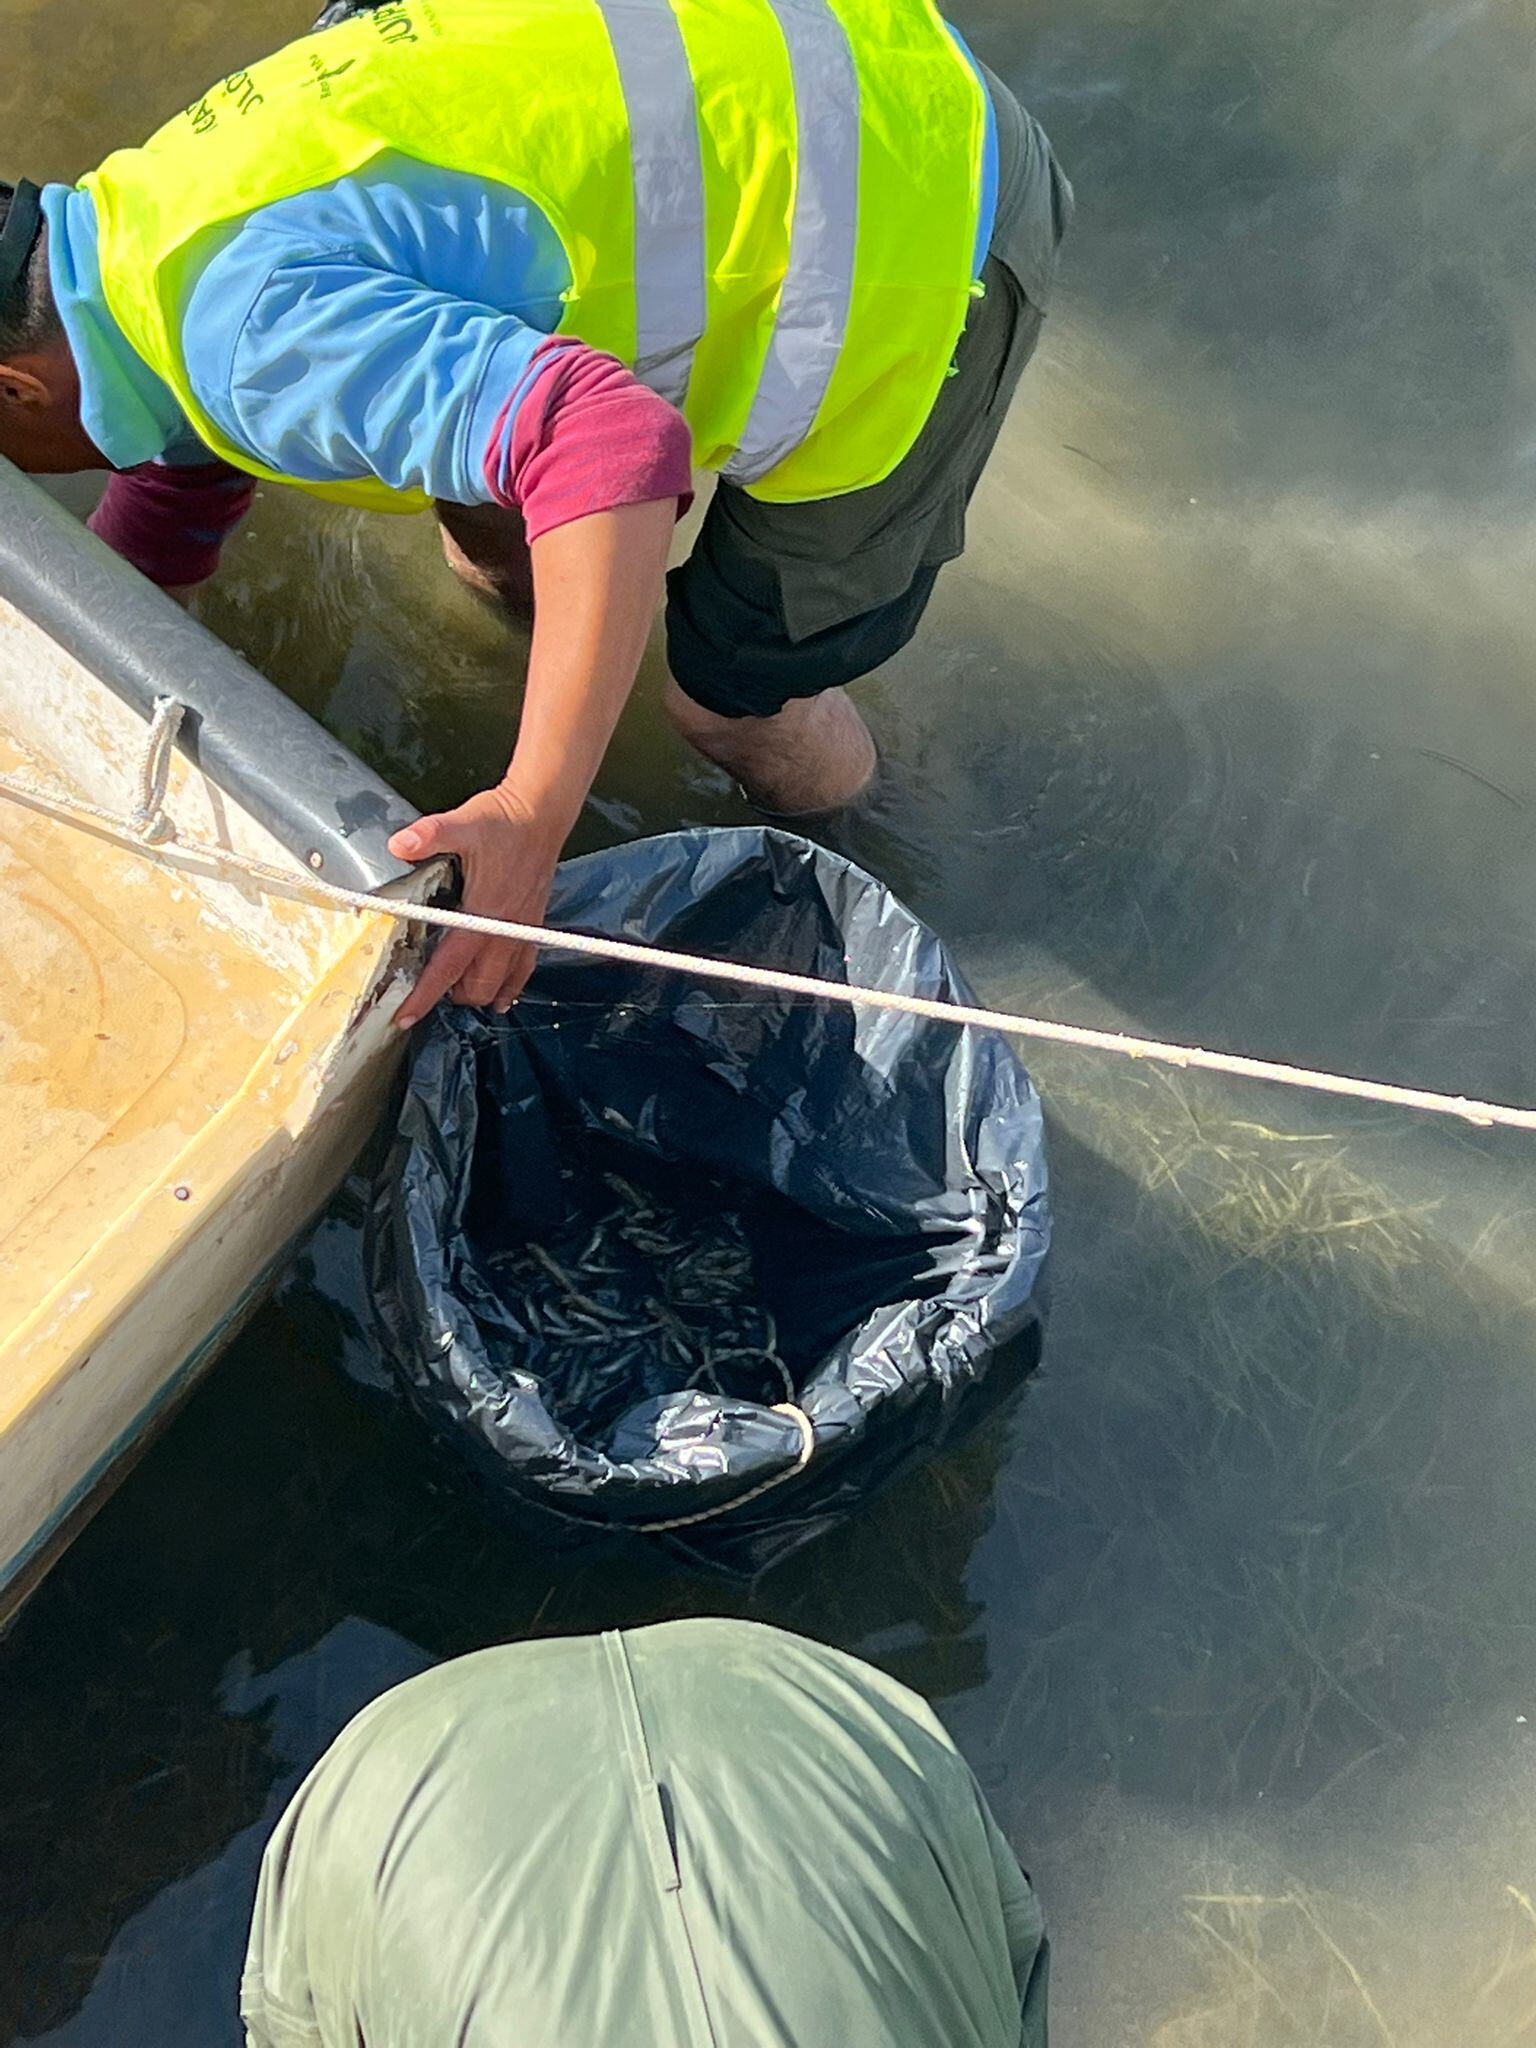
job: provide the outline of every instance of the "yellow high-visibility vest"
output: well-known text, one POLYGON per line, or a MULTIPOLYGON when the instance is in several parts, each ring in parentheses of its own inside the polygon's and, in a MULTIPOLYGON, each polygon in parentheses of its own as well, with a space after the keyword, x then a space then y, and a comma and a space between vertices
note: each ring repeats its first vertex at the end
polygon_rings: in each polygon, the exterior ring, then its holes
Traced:
POLYGON ((332 183, 392 151, 511 188, 539 206, 565 249, 572 280, 559 330, 615 356, 681 409, 693 432, 695 460, 774 502, 833 497, 883 480, 908 452, 929 415, 966 322, 978 229, 987 112, 980 80, 929 0, 394 0, 227 77, 140 148, 118 152, 82 181, 95 203, 104 296, 129 345, 170 387, 205 444, 238 468, 371 509, 418 510, 427 501, 370 479, 324 486, 276 475, 226 439, 191 389, 181 337, 182 312, 220 232, 282 198, 332 183))

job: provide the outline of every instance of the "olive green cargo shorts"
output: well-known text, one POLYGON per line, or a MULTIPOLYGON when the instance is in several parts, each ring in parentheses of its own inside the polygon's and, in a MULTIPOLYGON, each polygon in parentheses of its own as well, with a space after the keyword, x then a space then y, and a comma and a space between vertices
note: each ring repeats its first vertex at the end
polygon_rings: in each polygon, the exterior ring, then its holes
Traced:
POLYGON ((786 506, 763 503, 727 483, 717 489, 690 559, 670 576, 667 627, 670 670, 684 692, 706 709, 725 716, 772 716, 789 701, 854 681, 893 657, 915 634, 942 566, 964 552, 967 510, 1025 368, 1036 349, 1059 246, 1071 219, 1074 195, 1043 133, 1000 80, 986 73, 997 122, 999 165, 997 216, 983 286, 957 351, 955 366, 917 443, 892 475, 879 485, 834 499, 786 506))

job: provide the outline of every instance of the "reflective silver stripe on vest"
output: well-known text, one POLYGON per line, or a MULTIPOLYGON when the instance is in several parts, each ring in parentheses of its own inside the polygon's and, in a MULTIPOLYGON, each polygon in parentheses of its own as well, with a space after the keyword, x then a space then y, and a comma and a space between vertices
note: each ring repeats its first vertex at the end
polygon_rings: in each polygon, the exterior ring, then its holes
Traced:
POLYGON ((792 73, 797 125, 797 183, 788 265, 776 327, 740 445, 723 473, 743 485, 760 480, 803 443, 812 430, 828 390, 847 331, 853 290, 857 231, 860 117, 860 87, 853 54, 843 25, 823 0, 767 0, 784 33, 792 73))
POLYGON ((668 0, 597 0, 616 58, 630 125, 634 185, 637 316, 637 376, 661 395, 680 407, 686 397, 694 356, 707 321, 705 204, 696 94, 681 30, 668 0))

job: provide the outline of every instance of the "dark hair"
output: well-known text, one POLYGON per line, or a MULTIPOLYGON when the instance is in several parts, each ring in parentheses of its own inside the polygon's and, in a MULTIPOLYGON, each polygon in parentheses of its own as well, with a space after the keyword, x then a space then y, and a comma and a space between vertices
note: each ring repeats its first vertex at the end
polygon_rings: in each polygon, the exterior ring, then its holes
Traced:
MULTIPOLYGON (((47 260, 45 231, 39 238, 26 267, 14 288, 0 302, 0 360, 42 348, 61 331, 61 323, 53 296, 47 260)), ((8 218, 15 187, 0 182, 0 230, 8 218)))

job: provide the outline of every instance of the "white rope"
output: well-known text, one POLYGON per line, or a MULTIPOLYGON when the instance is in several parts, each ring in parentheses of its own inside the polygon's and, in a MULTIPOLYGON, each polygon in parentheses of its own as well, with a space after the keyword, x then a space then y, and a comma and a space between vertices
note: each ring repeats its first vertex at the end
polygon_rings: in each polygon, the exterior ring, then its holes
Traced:
MULTIPOLYGON (((247 876, 275 893, 295 895, 347 910, 522 943, 542 948, 722 981, 734 985, 975 1028, 1186 1069, 1194 1069, 1459 1120, 1476 1126, 1536 1131, 1536 1109, 1477 1100, 1006 1012, 860 986, 581 933, 497 919, 345 889, 298 869, 280 868, 218 845, 174 836, 148 846, 121 816, 77 799, 66 799, 6 775, 0 775, 0 794, 68 822, 101 826, 116 840, 145 857, 173 863, 181 856, 247 876)), ((175 833, 161 811, 161 825, 175 833)))
POLYGON ((130 829, 146 844, 159 844, 173 837, 175 829, 164 808, 169 779, 174 742, 179 733, 186 707, 179 701, 167 695, 159 695, 155 699, 145 752, 140 768, 137 804, 128 821, 130 829))

